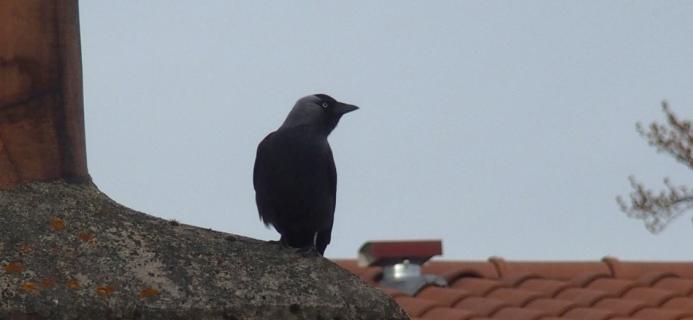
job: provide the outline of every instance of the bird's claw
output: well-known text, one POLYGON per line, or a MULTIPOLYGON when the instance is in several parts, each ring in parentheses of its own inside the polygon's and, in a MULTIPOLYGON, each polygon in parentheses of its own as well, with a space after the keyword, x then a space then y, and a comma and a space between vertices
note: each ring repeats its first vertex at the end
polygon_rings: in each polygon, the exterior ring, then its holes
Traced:
POLYGON ((268 240, 267 243, 273 245, 283 245, 285 244, 280 241, 272 240, 268 240))
POLYGON ((296 252, 305 258, 311 258, 320 257, 322 256, 314 246, 308 246, 306 247, 296 248, 296 252))

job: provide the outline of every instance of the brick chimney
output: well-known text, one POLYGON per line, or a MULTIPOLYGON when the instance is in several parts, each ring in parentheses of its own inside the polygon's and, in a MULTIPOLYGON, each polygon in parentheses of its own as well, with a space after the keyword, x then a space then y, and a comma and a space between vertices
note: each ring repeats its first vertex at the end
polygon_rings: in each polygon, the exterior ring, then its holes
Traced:
POLYGON ((376 241, 366 242, 359 250, 359 266, 378 266, 383 267, 383 277, 380 281, 381 286, 392 288, 411 295, 415 295, 420 290, 428 285, 443 286, 447 286, 446 282, 443 278, 433 275, 422 274, 421 269, 422 265, 434 256, 442 255, 442 242, 439 240, 423 240, 419 241, 376 241))

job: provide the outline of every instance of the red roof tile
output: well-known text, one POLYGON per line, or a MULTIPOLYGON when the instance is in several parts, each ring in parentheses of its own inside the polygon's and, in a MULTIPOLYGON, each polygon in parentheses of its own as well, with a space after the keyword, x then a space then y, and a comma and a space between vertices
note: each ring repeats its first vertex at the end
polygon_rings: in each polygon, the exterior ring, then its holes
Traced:
POLYGON ((500 258, 495 257, 490 259, 498 268, 498 273, 503 277, 507 278, 520 275, 529 274, 541 275, 546 278, 561 280, 570 280, 575 278, 576 273, 583 274, 607 274, 610 272, 609 268, 606 264, 599 262, 545 262, 541 263, 531 262, 507 262, 500 258))
POLYGON ((494 319, 515 320, 537 320, 549 315, 547 313, 537 310, 515 307, 507 307, 509 308, 504 308, 495 313, 493 316, 494 319))
POLYGON ((676 310, 672 310, 653 308, 647 308, 641 310, 634 314, 635 317, 643 319, 654 320, 678 320, 685 317, 693 317, 693 314, 684 311, 676 310))
POLYGON ((410 316, 421 316, 428 311, 436 307, 442 306, 440 303, 434 300, 402 296, 395 297, 395 299, 410 316))
POLYGON ((451 283, 449 283, 450 287, 462 289, 477 295, 484 296, 488 293, 494 290, 503 286, 497 279, 488 279, 468 277, 469 278, 461 278, 451 283))
MULTIPOLYGON (((435 320, 554 320, 558 319, 623 320, 693 320, 693 262, 624 262, 610 257, 598 262, 510 262, 495 257, 485 261, 430 261, 422 267, 423 273, 436 275, 448 280, 448 287, 426 286, 412 297, 394 289, 380 288, 395 299, 414 319, 435 320)), ((359 267, 354 260, 338 260, 337 263, 373 285, 377 285, 382 275, 382 267, 359 267)))
POLYGON ((683 278, 693 279, 693 267, 691 262, 669 262, 665 263, 657 262, 631 262, 625 263, 613 258, 609 257, 602 260, 610 266, 613 275, 619 278, 630 279, 637 279, 644 275, 655 273, 671 273, 683 278))
POLYGON ((669 277, 663 278, 659 280, 655 283, 653 285, 654 288, 666 290, 674 292, 679 295, 690 296, 693 294, 693 279, 683 279, 673 276, 675 277, 669 277))
POLYGON ((620 298, 607 298, 599 301, 594 305, 595 308, 609 310, 621 316, 625 316, 633 314, 638 311, 647 307, 645 303, 641 301, 628 300, 620 298))
POLYGON ((462 300, 472 295, 471 293, 465 290, 459 289, 448 288, 444 288, 433 286, 428 286, 420 291, 417 295, 417 297, 426 299, 435 300, 441 302, 448 307, 453 306, 462 300))
POLYGON ((622 297, 632 300, 636 300, 641 301, 645 303, 650 306, 656 307, 661 305, 668 300, 669 300, 677 295, 674 292, 665 290, 649 288, 641 287, 639 288, 634 288, 626 292, 622 297))
POLYGON ((505 307, 509 307, 510 304, 502 300, 490 298, 480 297, 468 297, 455 305, 455 308, 459 308, 464 310, 468 310, 484 316, 489 316, 496 312, 505 307))
POLYGON ((581 306, 590 306, 596 303, 596 302, 609 296, 608 293, 603 291, 579 288, 568 288, 565 290, 560 292, 556 297, 557 298, 571 301, 581 306))
POLYGON ((521 283, 518 287, 524 289, 533 291, 541 293, 551 297, 556 295, 559 292, 564 290, 570 286, 570 284, 564 281, 553 280, 549 279, 536 278, 532 279, 529 279, 521 283))
POLYGON ((489 262, 485 262, 473 261, 462 264, 458 262, 448 261, 435 261, 435 263, 427 263, 422 268, 422 272, 427 273, 436 274, 445 278, 448 282, 452 282, 458 278, 467 277, 492 278, 499 278, 495 265, 489 262))
POLYGON ((512 305, 518 307, 522 307, 532 300, 536 299, 543 296, 543 294, 536 292, 522 289, 508 288, 499 288, 494 290, 487 295, 487 297, 494 298, 508 302, 512 305))
POLYGON ((687 297, 676 297, 671 299, 666 302, 661 306, 662 308, 684 310, 689 312, 693 312, 693 298, 687 297))
POLYGON ((465 320, 472 319, 477 315, 474 313, 466 310, 438 307, 428 310, 421 319, 449 320, 465 320))
POLYGON ((616 296, 621 296, 625 292, 634 287, 639 286, 635 281, 629 280, 616 279, 608 278, 600 278, 591 282, 586 288, 603 291, 616 296))
POLYGON ((569 310, 578 307, 575 303, 570 301, 558 299, 536 299, 538 300, 531 301, 526 307, 530 309, 544 311, 551 315, 557 316, 561 315, 565 313, 569 310))
POLYGON ((570 310, 562 316, 565 318, 571 319, 590 320, 606 320, 611 318, 615 316, 615 314, 607 310, 580 307, 576 308, 570 310))

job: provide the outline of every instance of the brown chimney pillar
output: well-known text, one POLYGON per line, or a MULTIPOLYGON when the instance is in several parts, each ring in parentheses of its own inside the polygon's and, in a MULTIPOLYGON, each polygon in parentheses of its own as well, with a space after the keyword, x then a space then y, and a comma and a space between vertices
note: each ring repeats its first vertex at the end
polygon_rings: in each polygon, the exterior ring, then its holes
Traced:
POLYGON ((86 162, 84 127, 80 41, 77 0, 1 0, 0 5, 0 189, 5 189, 21 183, 62 179, 73 181, 89 180, 86 162))

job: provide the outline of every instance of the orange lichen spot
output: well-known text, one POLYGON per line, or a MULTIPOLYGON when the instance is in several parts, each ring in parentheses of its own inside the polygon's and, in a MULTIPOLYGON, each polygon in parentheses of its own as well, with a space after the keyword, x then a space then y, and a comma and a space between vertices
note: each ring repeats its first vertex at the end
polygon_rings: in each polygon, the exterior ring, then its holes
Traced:
POLYGON ((153 297, 159 295, 160 292, 156 289, 149 287, 148 288, 142 289, 139 294, 139 298, 146 298, 153 297))
POLYGON ((19 248, 19 252, 23 254, 27 254, 34 250, 33 249, 30 244, 22 244, 19 248))
POLYGON ((84 242, 88 242, 94 239, 96 237, 92 234, 83 232, 78 234, 78 239, 79 239, 84 242))
POLYGON ((49 277, 43 277, 41 281, 41 286, 45 288, 51 288, 55 287, 56 283, 56 282, 53 278, 49 277))
POLYGON ((3 270, 4 269, 6 273, 19 273, 23 271, 24 269, 24 267, 22 263, 20 262, 11 262, 3 266, 3 270))
POLYGON ((54 217, 51 222, 51 228, 55 231, 60 231, 64 229, 65 227, 65 222, 63 219, 56 217, 54 217))
POLYGON ((67 284, 68 288, 73 289, 79 289, 80 287, 79 281, 77 279, 73 278, 72 278, 68 280, 67 284))
POLYGON ((33 295, 38 294, 39 291, 39 287, 36 283, 28 281, 21 284, 21 289, 33 295))
POLYGON ((96 288, 96 290, 97 294, 103 297, 107 297, 111 295, 115 290, 115 288, 111 286, 105 285, 107 286, 100 286, 96 288))

